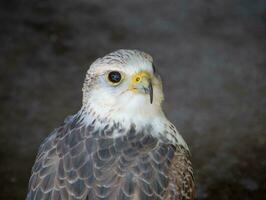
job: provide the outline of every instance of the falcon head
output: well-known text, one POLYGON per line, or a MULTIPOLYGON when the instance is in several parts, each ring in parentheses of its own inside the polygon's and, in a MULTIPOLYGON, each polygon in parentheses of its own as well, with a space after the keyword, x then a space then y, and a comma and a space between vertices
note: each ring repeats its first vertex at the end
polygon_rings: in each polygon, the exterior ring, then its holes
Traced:
POLYGON ((87 73, 83 88, 83 106, 88 110, 95 113, 99 116, 106 118, 121 119, 133 118, 134 119, 138 118, 140 120, 148 116, 155 116, 159 114, 162 115, 161 103, 163 99, 162 83, 158 74, 156 74, 153 65, 153 60, 151 56, 143 52, 136 50, 123 50, 123 49, 111 53, 103 57, 96 60, 90 67, 87 73))

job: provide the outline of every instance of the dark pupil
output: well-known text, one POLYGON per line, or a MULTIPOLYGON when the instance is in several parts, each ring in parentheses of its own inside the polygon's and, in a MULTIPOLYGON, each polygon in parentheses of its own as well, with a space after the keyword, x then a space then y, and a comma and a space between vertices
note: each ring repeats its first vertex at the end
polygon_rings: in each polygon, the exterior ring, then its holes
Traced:
POLYGON ((116 83, 120 82, 121 78, 121 74, 119 72, 113 71, 114 72, 110 72, 108 76, 108 77, 111 82, 116 83))

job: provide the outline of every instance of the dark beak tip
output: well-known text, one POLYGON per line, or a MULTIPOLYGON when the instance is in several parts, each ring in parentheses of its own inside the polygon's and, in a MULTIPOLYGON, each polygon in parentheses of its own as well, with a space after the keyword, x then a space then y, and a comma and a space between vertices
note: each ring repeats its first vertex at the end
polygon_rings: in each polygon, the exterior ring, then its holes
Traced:
POLYGON ((153 89, 151 81, 149 84, 149 88, 150 100, 151 105, 153 102, 153 89))

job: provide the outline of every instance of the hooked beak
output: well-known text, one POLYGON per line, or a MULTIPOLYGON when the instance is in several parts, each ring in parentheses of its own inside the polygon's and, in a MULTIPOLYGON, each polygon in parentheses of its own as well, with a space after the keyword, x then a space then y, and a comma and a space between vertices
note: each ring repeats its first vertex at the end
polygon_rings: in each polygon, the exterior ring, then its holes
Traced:
POLYGON ((142 71, 133 76, 132 79, 131 83, 130 90, 142 93, 147 94, 150 96, 150 102, 152 105, 153 101, 153 89, 151 77, 149 73, 148 72, 142 71))
POLYGON ((150 102, 152 105, 153 101, 153 87, 151 81, 150 79, 149 84, 148 88, 149 88, 150 102))

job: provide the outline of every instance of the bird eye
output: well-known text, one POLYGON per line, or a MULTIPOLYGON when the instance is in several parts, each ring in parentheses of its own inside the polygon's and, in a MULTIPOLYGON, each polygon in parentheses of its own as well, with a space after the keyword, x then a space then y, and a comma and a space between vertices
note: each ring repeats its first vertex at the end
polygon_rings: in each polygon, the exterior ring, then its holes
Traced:
POLYGON ((108 80, 113 84, 117 84, 121 81, 122 77, 121 73, 117 71, 113 71, 109 72, 108 76, 108 80))

